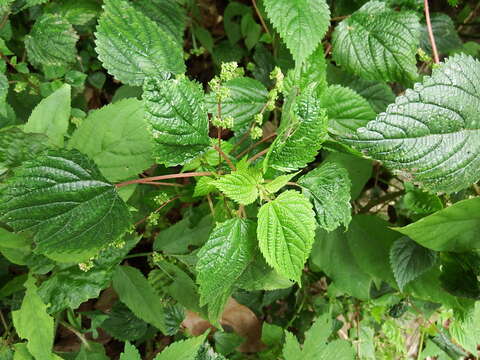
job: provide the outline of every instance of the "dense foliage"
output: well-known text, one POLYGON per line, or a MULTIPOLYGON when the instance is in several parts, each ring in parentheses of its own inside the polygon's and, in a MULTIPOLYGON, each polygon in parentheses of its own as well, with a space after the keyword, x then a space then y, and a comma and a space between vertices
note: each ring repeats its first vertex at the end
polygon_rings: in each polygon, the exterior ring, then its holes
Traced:
POLYGON ((428 2, 417 0, 228 0, 0 0, 0 319, 1 325, 0 360, 109 359, 205 360, 224 359, 298 360, 331 359, 477 359, 480 342, 480 87, 479 2, 471 1, 428 2))

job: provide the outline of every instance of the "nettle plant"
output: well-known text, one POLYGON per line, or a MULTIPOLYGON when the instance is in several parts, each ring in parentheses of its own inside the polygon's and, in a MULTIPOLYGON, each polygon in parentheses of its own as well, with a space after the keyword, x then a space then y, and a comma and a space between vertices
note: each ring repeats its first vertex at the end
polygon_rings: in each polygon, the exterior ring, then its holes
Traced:
MULTIPOLYGON (((283 359, 370 358, 366 347, 357 345, 380 328, 369 321, 392 304, 399 313, 411 305, 421 315, 436 311, 432 303, 443 305, 453 326, 448 330, 425 326, 421 339, 433 338, 438 350, 456 354, 475 353, 479 331, 475 301, 480 297, 479 268, 480 198, 475 184, 480 178, 480 61, 460 51, 439 63, 431 26, 423 26, 422 13, 374 0, 345 17, 332 21, 326 0, 265 0, 253 6, 262 25, 256 23, 252 8, 232 1, 225 11, 225 29, 230 40, 243 41, 249 52, 256 46, 254 62, 243 67, 230 60, 228 46, 215 60, 219 73, 203 86, 188 74, 185 59, 208 51, 217 55, 210 33, 199 25, 194 2, 109 0, 87 1, 3 0, 0 4, 3 15, 1 34, 0 117, 0 253, 11 263, 29 269, 12 278, 0 289, 1 299, 11 298, 11 319, 17 335, 8 332, 3 353, 24 359, 59 359, 62 352, 52 352, 57 325, 74 331, 84 343, 76 359, 106 356, 82 334, 100 327, 126 344, 121 359, 140 359, 140 353, 130 342, 153 337, 158 330, 166 335, 176 335, 187 310, 195 312, 219 329, 223 312, 235 293, 296 288, 300 292, 312 282, 312 272, 322 273, 331 283, 324 298, 332 300, 330 310, 318 310, 315 323, 305 334, 303 349, 294 335, 286 330, 283 359), (353 334, 353 342, 336 338, 335 299, 344 296, 366 302, 361 336, 353 334), (83 84, 86 80, 100 92, 106 80, 102 67, 123 87, 107 105, 86 113, 83 84), (109 314, 73 312, 84 302, 98 297, 111 284, 119 300, 109 314), (389 176, 384 196, 365 198, 364 186, 371 176, 373 158, 378 179, 380 166, 389 176), (403 218, 395 222, 367 214, 371 209, 402 196, 397 209, 403 218), (185 56, 183 33, 188 22, 188 32, 203 45, 185 56), (140 256, 149 256, 149 266, 133 266, 140 256), (425 72, 433 65, 432 75, 423 76, 416 67, 419 58, 425 72), (91 329, 82 329, 82 316, 91 319, 91 329), (273 60, 261 68, 261 57, 273 60), (32 111, 26 111, 25 102, 30 102, 32 111), (271 45, 275 58, 265 49, 271 45), (26 32, 24 22, 33 24, 26 32), (433 49, 434 60, 426 54, 433 49)), ((175 342, 157 355, 156 359, 221 359, 208 346, 205 335, 175 342)), ((452 25, 447 15, 437 14, 435 31, 452 25)), ((379 326, 390 341, 396 337, 390 322, 379 326)), ((280 352, 263 352, 263 359, 280 357, 280 352)), ((443 48, 461 40, 454 33, 443 48)))

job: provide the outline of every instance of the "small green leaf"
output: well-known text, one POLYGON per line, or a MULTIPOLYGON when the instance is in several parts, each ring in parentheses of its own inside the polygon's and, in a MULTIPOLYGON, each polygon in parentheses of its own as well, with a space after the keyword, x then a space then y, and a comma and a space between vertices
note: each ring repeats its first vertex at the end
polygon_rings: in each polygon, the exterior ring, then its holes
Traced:
POLYGON ((25 36, 25 45, 29 60, 37 66, 53 65, 60 66, 66 65, 75 62, 76 58, 76 43, 79 38, 71 24, 59 15, 55 14, 45 14, 37 19, 29 35, 25 36))
POLYGON ((59 3, 54 3, 50 2, 44 9, 50 13, 56 13, 60 15, 69 22, 73 25, 85 25, 97 17, 101 10, 101 6, 94 0, 84 0, 80 1, 74 0, 65 0, 59 3))
POLYGON ((76 151, 51 151, 47 154, 25 163, 15 171, 15 176, 8 180, 0 195, 2 199, 0 206, 1 220, 10 226, 17 232, 28 232, 34 234, 34 241, 37 245, 35 252, 46 256, 60 262, 81 262, 93 256, 101 247, 114 241, 124 233, 130 222, 130 215, 127 207, 118 196, 114 186, 106 182, 92 162, 76 151))
POLYGON ((405 236, 395 241, 390 250, 390 260, 395 278, 399 287, 402 292, 405 285, 419 276, 432 267, 436 260, 436 253, 429 249, 423 247, 405 236))
POLYGON ((327 133, 328 119, 324 111, 321 107, 320 101, 316 98, 310 88, 310 91, 306 91, 294 105, 293 112, 293 118, 290 123, 283 128, 280 133, 271 146, 264 163, 264 167, 270 166, 281 171, 293 171, 305 167, 308 163, 313 161, 326 137, 327 133))
POLYGON ((294 360, 303 358, 302 355, 302 350, 298 341, 294 335, 290 332, 289 331, 285 331, 285 343, 283 349, 283 357, 287 360, 294 360))
POLYGON ((385 3, 378 1, 370 1, 338 25, 333 34, 333 57, 336 63, 340 65, 350 72, 355 73, 366 79, 372 80, 395 81, 407 83, 417 78, 416 55, 419 42, 419 34, 420 26, 418 17, 414 13, 406 12, 400 12, 388 9, 385 3))
POLYGON ((146 335, 149 325, 144 321, 135 316, 129 308, 120 301, 119 301, 114 304, 107 317, 101 324, 101 328, 114 338, 120 341, 135 341, 140 339, 146 335))
POLYGON ((275 179, 268 183, 264 186, 267 191, 273 194, 277 192, 287 184, 292 178, 298 174, 298 172, 290 174, 284 175, 282 175, 275 178, 275 179))
POLYGON ((155 143, 154 153, 158 162, 167 166, 173 166, 186 163, 204 152, 210 144, 208 133, 208 117, 205 108, 203 91, 201 85, 186 78, 165 80, 156 78, 146 80, 143 95, 146 111, 146 118, 150 124, 152 133, 155 143))
POLYGON ((303 176, 298 180, 298 184, 302 186, 304 195, 312 201, 317 215, 317 220, 320 226, 328 231, 334 230, 342 224, 347 228, 351 218, 350 191, 350 180, 347 170, 340 166, 333 163, 327 163, 303 176))
POLYGON ((160 353, 156 356, 154 360, 195 360, 197 354, 205 340, 208 333, 201 336, 175 342, 167 347, 160 353))
POLYGON ((171 35, 167 34, 162 28, 147 16, 133 7, 130 2, 123 0, 105 0, 104 5, 104 11, 99 21, 96 34, 96 51, 105 68, 117 79, 127 84, 134 85, 142 85, 145 79, 150 76, 158 76, 163 72, 171 72, 179 75, 185 71, 181 46, 172 40, 171 35))
POLYGON ((301 63, 315 50, 327 31, 329 25, 330 15, 330 10, 325 0, 299 0, 295 1, 283 0, 264 0, 265 8, 270 19, 291 52, 295 61, 301 63))
POLYGON ((416 84, 413 90, 407 90, 405 95, 398 97, 395 104, 389 106, 386 113, 380 114, 376 120, 370 122, 363 128, 358 129, 356 137, 347 141, 373 158, 384 162, 385 166, 409 177, 426 189, 432 191, 455 192, 465 188, 480 179, 480 123, 478 119, 478 109, 480 105, 480 97, 477 90, 480 85, 480 62, 471 57, 463 55, 455 55, 434 69, 431 77, 424 78, 423 84, 416 84))
POLYGON ((229 174, 222 176, 217 180, 210 183, 221 191, 227 196, 240 204, 247 205, 253 203, 258 198, 259 192, 258 188, 263 179, 261 171, 253 167, 249 168, 244 168, 236 170, 229 174))
MULTIPOLYGON (((264 85, 255 79, 244 77, 239 77, 226 82, 224 86, 229 89, 229 95, 226 99, 222 101, 222 106, 221 113, 223 117, 228 116, 233 117, 234 121, 233 130, 239 130, 245 127, 252 120, 254 115, 260 112, 268 100, 268 92, 264 85)), ((209 113, 217 114, 217 103, 214 95, 210 94, 206 99, 209 113)))
POLYGON ((37 359, 43 359, 47 360, 52 359, 52 352, 54 337, 54 319, 48 315, 46 310, 47 306, 43 302, 37 292, 37 288, 35 284, 35 278, 30 275, 25 284, 26 292, 20 309, 12 312, 12 318, 16 331, 20 338, 28 340, 27 347, 30 353, 37 359))
POLYGON ((139 351, 138 351, 136 347, 128 342, 126 342, 124 346, 124 352, 122 352, 120 356, 120 360, 141 360, 141 356, 139 351))
POLYGON ((354 91, 348 88, 336 85, 334 85, 327 88, 322 94, 320 99, 322 107, 326 109, 329 120, 329 131, 335 135, 344 136, 350 134, 354 134, 357 129, 365 125, 370 121, 375 119, 376 115, 368 102, 354 91))
POLYGON ((66 135, 68 128, 71 109, 71 89, 70 85, 66 84, 60 88, 39 103, 34 109, 28 120, 27 124, 24 127, 24 131, 28 133, 38 133, 46 135, 50 140, 51 144, 59 147, 63 147, 64 141, 64 136, 66 135))
POLYGON ((234 218, 222 223, 218 224, 212 232, 207 242, 200 250, 198 254, 197 271, 197 281, 200 286, 199 292, 201 305, 208 305, 209 318, 216 323, 228 298, 232 293, 237 281, 253 258, 255 243, 255 224, 248 220, 234 218))
POLYGON ((166 334, 166 329, 164 311, 160 299, 155 293, 153 289, 139 270, 129 266, 118 266, 113 277, 113 287, 118 295, 120 300, 139 318, 151 324, 166 334))
POLYGON ((295 281, 300 282, 300 278, 303 267, 310 253, 314 240, 316 223, 315 222, 315 216, 310 203, 303 195, 295 191, 290 190, 281 194, 274 200, 262 206, 259 211, 257 233, 260 249, 266 260, 277 272, 295 281))
POLYGON ((408 236, 416 242, 425 247, 438 251, 443 251, 464 252, 480 248, 480 242, 478 238, 478 234, 480 227, 480 198, 474 198, 458 202, 451 206, 419 220, 409 225, 399 228, 393 229, 408 236))
POLYGON ((204 177, 200 177, 195 186, 195 187, 193 195, 195 197, 200 197, 205 196, 211 193, 212 192, 216 191, 216 186, 212 183, 216 180, 215 179, 211 177, 203 176, 204 177))
POLYGON ((92 112, 88 116, 73 134, 69 144, 69 148, 75 148, 95 161, 103 175, 110 181, 114 182, 127 179, 140 173, 152 165, 154 161, 151 155, 153 148, 153 142, 147 128, 147 124, 144 118, 144 111, 142 102, 136 99, 125 99, 92 112))

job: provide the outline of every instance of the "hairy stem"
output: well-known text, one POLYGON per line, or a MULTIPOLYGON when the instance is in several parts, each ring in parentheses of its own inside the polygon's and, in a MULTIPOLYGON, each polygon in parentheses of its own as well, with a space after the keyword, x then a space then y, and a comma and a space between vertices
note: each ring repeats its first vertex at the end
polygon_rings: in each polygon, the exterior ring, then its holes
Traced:
POLYGON ((204 176, 209 176, 215 174, 212 172, 189 172, 191 173, 186 173, 172 174, 149 177, 138 179, 131 180, 116 184, 115 186, 118 188, 132 184, 136 184, 149 183, 159 180, 173 179, 180 178, 186 178, 204 176))
POLYGON ((250 152, 253 149, 259 145, 277 136, 276 132, 272 134, 267 136, 259 141, 255 143, 245 150, 236 156, 237 159, 239 159, 250 152))
POLYGON ((214 148, 219 154, 226 162, 232 171, 235 171, 236 169, 235 165, 232 162, 228 156, 223 152, 219 146, 215 145, 214 148))
POLYGON ((434 36, 433 32, 432 27, 430 16, 428 0, 424 0, 424 7, 426 19, 429 38, 432 49, 434 62, 437 64, 440 62, 438 53, 434 36))
POLYGON ((249 159, 246 161, 250 163, 256 160, 267 153, 270 150, 268 149, 269 148, 265 149, 253 156, 249 159))

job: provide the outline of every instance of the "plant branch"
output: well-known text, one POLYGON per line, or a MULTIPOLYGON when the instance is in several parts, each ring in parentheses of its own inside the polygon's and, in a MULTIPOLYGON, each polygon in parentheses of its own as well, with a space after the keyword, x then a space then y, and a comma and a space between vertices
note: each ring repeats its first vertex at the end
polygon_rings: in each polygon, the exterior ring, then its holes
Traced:
POLYGON ((60 324, 67 329, 76 335, 87 349, 90 349, 90 346, 87 340, 83 334, 76 329, 74 328, 64 321, 60 321, 60 324))
POLYGON ((440 61, 433 32, 432 27, 430 16, 428 0, 424 0, 424 7, 426 19, 429 38, 432 49, 433 55, 433 57, 435 64, 439 64, 440 61))
POLYGON ((269 151, 268 147, 267 149, 265 149, 253 156, 249 159, 248 158, 247 162, 250 163, 256 160, 267 153, 269 151))
POLYGON ((150 183, 159 180, 173 179, 180 178, 186 178, 204 176, 209 176, 215 174, 212 172, 189 172, 191 173, 186 173, 172 174, 149 177, 131 180, 116 184, 115 186, 118 188, 129 185, 134 184, 150 183))
POLYGON ((363 213, 367 213, 369 210, 378 205, 383 204, 392 200, 396 199, 396 198, 405 194, 405 193, 404 189, 400 191, 388 193, 380 198, 374 199, 369 202, 363 207, 360 209, 358 213, 362 214, 363 213))
POLYGON ((271 35, 262 16, 256 3, 256 0, 252 0, 252 3, 256 13, 259 18, 260 22, 261 22, 262 26, 267 34, 271 37, 271 35))
POLYGON ((278 135, 276 133, 272 133, 259 141, 255 143, 245 150, 243 151, 235 157, 238 159, 249 153, 250 151, 259 145, 273 138, 278 135))
MULTIPOLYGON (((170 199, 164 203, 159 207, 152 212, 153 213, 155 213, 159 211, 167 205, 172 202, 180 198, 180 196, 173 197, 175 198, 170 199)), ((135 223, 135 227, 136 227, 141 224, 147 219, 150 214, 149 215, 143 218, 135 223)))
POLYGON ((236 168, 235 166, 227 155, 223 152, 219 146, 215 145, 214 144, 214 148, 219 154, 227 163, 231 170, 234 171, 236 170, 236 168))
POLYGON ((476 6, 469 14, 465 19, 462 24, 458 26, 457 31, 458 32, 460 33, 463 29, 471 20, 475 18, 477 13, 480 9, 480 1, 476 6))

